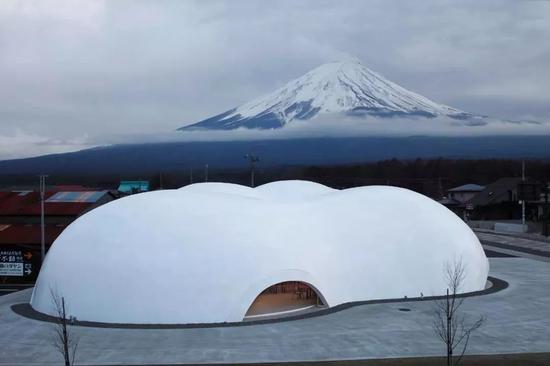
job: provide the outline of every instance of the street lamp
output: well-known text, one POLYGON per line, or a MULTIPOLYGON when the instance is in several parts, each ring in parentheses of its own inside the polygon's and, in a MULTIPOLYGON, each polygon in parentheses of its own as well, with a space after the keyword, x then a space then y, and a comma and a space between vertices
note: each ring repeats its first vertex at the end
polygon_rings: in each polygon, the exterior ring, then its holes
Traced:
MULTIPOLYGON (((525 212, 526 206, 525 197, 523 197, 522 201, 521 199, 522 209, 522 224, 525 229, 525 212)), ((525 162, 526 161, 522 160, 522 184, 525 184, 525 162)))
POLYGON ((548 237, 550 234, 550 219, 548 210, 549 204, 549 196, 550 186, 548 182, 547 181, 543 181, 544 196, 543 211, 543 223, 542 235, 548 237))
POLYGON ((254 177, 255 179, 255 167, 256 163, 260 161, 259 157, 255 155, 250 153, 251 154, 247 154, 243 157, 248 160, 249 160, 250 164, 251 174, 251 182, 250 184, 253 189, 255 185, 254 177))
POLYGON ((43 262, 45 258, 45 251, 46 253, 45 246, 45 210, 44 206, 45 196, 45 181, 48 176, 49 175, 40 175, 40 190, 41 212, 41 262, 43 262))

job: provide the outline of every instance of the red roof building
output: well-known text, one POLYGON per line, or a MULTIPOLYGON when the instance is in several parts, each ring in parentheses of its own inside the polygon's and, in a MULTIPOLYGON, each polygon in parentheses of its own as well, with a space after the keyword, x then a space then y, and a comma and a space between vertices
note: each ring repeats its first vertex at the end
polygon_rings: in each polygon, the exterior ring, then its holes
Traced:
MULTIPOLYGON (((41 244, 41 226, 38 224, 0 224, 0 245, 39 245, 41 244)), ((49 247, 59 235, 65 229, 66 225, 57 224, 59 225, 45 225, 45 242, 49 247)))
MULTIPOLYGON (((115 198, 109 191, 89 191, 50 191, 45 193, 45 201, 44 205, 46 220, 47 223, 58 223, 67 224, 73 221, 77 217, 90 210, 115 198)), ((0 192, 0 223, 17 223, 30 224, 39 222, 41 211, 41 206, 40 193, 33 191, 11 191, 7 192, 0 192)))
MULTIPOLYGON (((19 282, 34 281, 40 267, 41 257, 41 201, 39 192, 26 190, 0 191, 0 281, 19 282)), ((48 249, 67 226, 79 216, 95 208, 116 198, 115 194, 105 190, 90 190, 89 188, 64 186, 49 190, 44 195, 44 201, 45 225, 44 229, 46 250, 48 249)))

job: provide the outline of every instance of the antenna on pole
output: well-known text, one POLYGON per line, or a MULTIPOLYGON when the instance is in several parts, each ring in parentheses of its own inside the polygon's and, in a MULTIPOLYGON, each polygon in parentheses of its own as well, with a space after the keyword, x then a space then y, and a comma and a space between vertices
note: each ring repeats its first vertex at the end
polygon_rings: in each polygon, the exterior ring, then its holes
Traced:
POLYGON ((250 172, 251 176, 250 177, 251 181, 250 185, 253 189, 255 186, 255 169, 256 163, 260 161, 260 158, 256 155, 249 153, 244 156, 245 159, 249 160, 250 166, 250 172))

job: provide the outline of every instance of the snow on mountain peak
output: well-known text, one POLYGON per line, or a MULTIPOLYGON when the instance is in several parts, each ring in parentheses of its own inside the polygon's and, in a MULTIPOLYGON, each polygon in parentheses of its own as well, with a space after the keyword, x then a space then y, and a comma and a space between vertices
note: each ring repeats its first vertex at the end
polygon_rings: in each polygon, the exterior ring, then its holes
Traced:
POLYGON ((430 117, 445 116, 465 120, 473 115, 432 101, 418 94, 408 90, 390 81, 365 66, 359 60, 353 59, 345 61, 326 63, 293 80, 271 93, 257 98, 229 111, 180 129, 232 129, 241 127, 263 129, 279 128, 295 120, 308 120, 322 114, 333 113, 343 113, 359 116, 373 115, 383 117, 402 116, 400 117, 415 116, 430 117))

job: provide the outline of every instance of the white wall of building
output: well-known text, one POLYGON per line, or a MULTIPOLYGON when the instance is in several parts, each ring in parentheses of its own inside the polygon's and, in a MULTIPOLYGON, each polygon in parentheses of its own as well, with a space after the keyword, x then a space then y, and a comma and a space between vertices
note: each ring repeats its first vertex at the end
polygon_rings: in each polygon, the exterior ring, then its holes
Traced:
POLYGON ((466 267, 466 276, 462 290, 466 292, 480 290, 485 286, 489 265, 477 237, 455 214, 433 200, 409 190, 385 186, 369 186, 338 191, 315 183, 300 181, 283 181, 254 188, 220 183, 193 184, 180 189, 142 193, 111 202, 80 217, 61 234, 48 253, 31 300, 32 307, 41 312, 53 314, 50 288, 65 298, 70 314, 80 320, 123 323, 200 323, 240 321, 256 297, 269 286, 283 281, 303 281, 315 287, 330 306, 352 301, 436 295, 446 291, 445 264, 461 259, 466 267))

